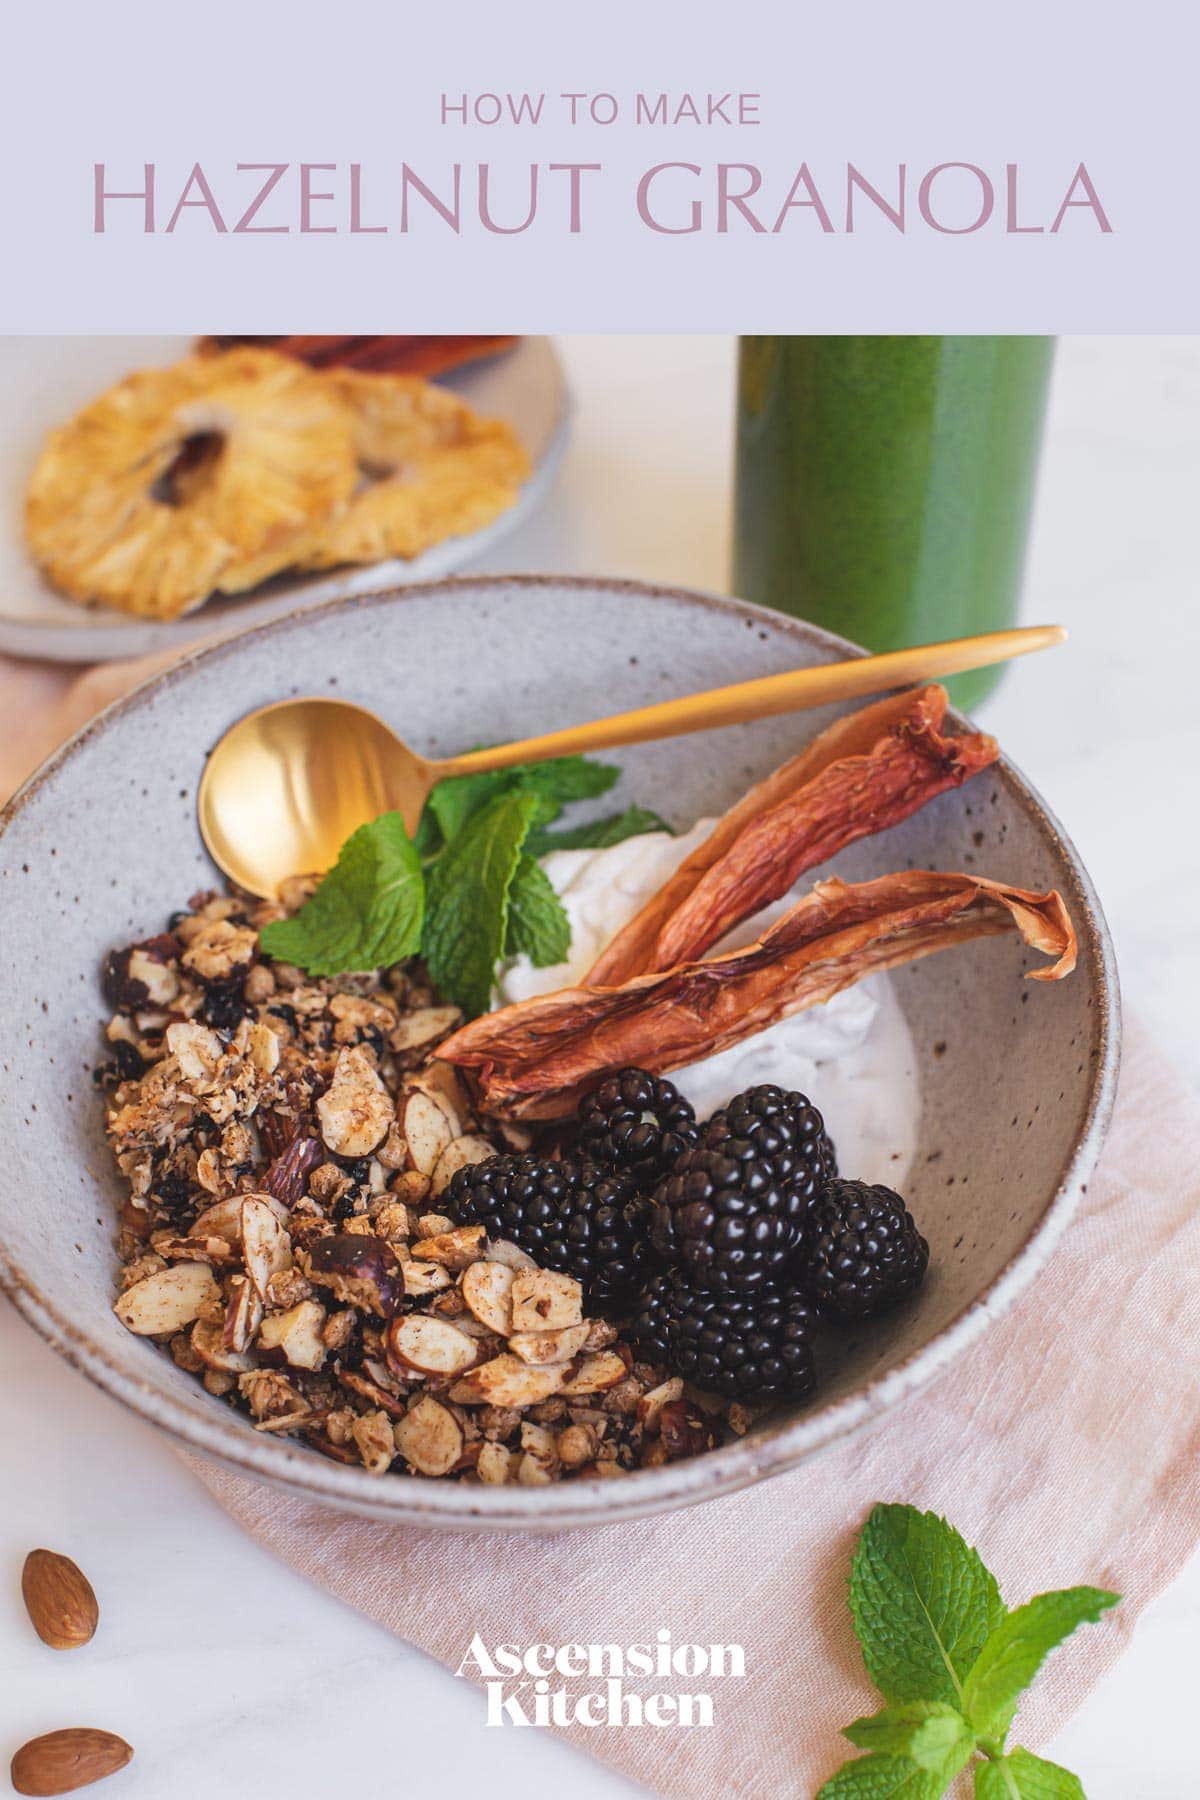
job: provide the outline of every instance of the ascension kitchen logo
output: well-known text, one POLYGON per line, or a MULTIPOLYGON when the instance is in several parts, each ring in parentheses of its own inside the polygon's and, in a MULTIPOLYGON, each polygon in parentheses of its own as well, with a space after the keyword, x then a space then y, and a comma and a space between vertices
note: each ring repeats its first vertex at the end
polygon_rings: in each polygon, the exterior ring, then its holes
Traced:
POLYGON ((488 1648, 477 1632, 454 1673, 481 1682, 486 1693, 488 1726, 685 1727, 713 1726, 715 1701, 709 1683, 746 1676, 745 1652, 741 1645, 674 1644, 669 1630, 658 1629, 654 1643, 618 1644, 540 1643, 523 1648, 505 1643, 488 1648))

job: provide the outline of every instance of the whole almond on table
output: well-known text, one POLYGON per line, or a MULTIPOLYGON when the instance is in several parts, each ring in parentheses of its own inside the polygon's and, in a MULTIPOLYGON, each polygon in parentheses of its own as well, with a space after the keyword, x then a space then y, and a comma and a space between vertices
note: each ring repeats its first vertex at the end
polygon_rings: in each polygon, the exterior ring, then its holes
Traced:
POLYGON ((91 1640, 98 1625, 99 1609, 93 1588, 78 1566, 67 1556, 42 1548, 31 1551, 26 1558, 22 1574, 22 1593, 29 1616, 41 1640, 54 1649, 62 1650, 80 1647, 91 1640))
POLYGON ((28 1796, 55 1796, 69 1793, 99 1781, 124 1767, 134 1754, 130 1745, 114 1734, 93 1728, 70 1728, 49 1733, 30 1741, 17 1751, 11 1762, 12 1785, 17 1793, 28 1796))

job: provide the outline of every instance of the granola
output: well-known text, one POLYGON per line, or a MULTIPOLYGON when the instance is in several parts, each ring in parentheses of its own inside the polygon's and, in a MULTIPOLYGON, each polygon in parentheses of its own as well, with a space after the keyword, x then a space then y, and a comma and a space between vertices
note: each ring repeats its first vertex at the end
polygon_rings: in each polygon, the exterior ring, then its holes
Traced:
POLYGON ((289 884, 285 906, 236 895, 198 894, 163 932, 111 953, 103 970, 110 1058, 96 1073, 105 1096, 107 1136, 129 1191, 120 1216, 118 1317, 262 1432, 298 1438, 340 1463, 440 1479, 537 1486, 581 1476, 615 1476, 711 1446, 729 1428, 746 1430, 749 1410, 686 1393, 682 1382, 635 1358, 616 1321, 586 1316, 581 1285, 474 1226, 458 1226, 436 1206, 456 1169, 513 1148, 513 1128, 479 1120, 455 1071, 435 1054, 462 1016, 437 1002, 418 963, 320 981, 261 954, 258 931, 305 898, 306 884, 289 884))

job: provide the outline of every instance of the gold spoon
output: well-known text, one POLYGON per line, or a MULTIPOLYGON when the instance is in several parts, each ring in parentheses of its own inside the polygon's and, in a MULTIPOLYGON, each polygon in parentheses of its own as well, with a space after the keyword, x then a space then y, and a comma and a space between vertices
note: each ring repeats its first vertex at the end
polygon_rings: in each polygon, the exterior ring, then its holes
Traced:
POLYGON ((207 760, 198 795, 199 830, 214 861, 243 891, 272 898, 288 875, 323 872, 333 865, 344 842, 356 828, 389 810, 397 810, 413 832, 431 787, 447 777, 502 769, 518 763, 606 749, 734 724, 868 695, 989 665, 1058 644, 1067 636, 1062 626, 1040 626, 1002 631, 774 675, 652 705, 530 739, 442 759, 423 758, 404 744, 380 718, 360 706, 327 697, 294 698, 265 706, 242 718, 223 735, 207 760))

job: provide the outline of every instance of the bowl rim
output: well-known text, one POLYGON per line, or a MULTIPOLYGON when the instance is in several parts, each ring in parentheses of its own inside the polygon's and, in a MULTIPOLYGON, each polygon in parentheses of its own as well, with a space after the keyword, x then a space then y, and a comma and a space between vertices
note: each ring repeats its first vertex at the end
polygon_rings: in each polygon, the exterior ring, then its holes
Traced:
MULTIPOLYGON (((0 1286, 26 1321, 73 1367, 148 1423, 232 1471, 326 1504, 382 1520, 444 1528, 546 1530, 612 1524, 725 1496, 788 1469, 866 1425, 902 1398, 919 1393, 984 1333, 1037 1277, 1061 1239, 1094 1168, 1112 1115, 1120 1057, 1120 996, 1114 952, 1098 896, 1073 844, 1040 794, 1003 755, 994 767, 1005 787, 1030 810, 1067 867, 1075 891, 1067 895, 1098 954, 1097 1028, 1099 1045, 1085 1116, 1047 1204, 1003 1269, 930 1340, 849 1395, 806 1411, 767 1440, 737 1439, 699 1457, 625 1475, 619 1483, 592 1479, 527 1490, 402 1479, 384 1482, 362 1470, 332 1463, 307 1447, 253 1432, 230 1409, 213 1407, 212 1416, 196 1417, 169 1391, 141 1378, 64 1315, 17 1262, 0 1236, 0 1286)), ((195 647, 117 698, 50 754, 0 810, 0 844, 11 825, 59 771, 124 716, 201 668, 237 655, 244 644, 296 631, 342 609, 388 607, 448 594, 570 588, 611 597, 659 598, 731 614, 842 658, 866 655, 862 647, 798 618, 708 590, 630 579, 540 573, 464 575, 335 598, 195 647)))

